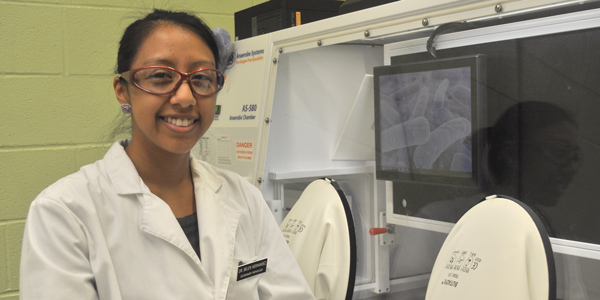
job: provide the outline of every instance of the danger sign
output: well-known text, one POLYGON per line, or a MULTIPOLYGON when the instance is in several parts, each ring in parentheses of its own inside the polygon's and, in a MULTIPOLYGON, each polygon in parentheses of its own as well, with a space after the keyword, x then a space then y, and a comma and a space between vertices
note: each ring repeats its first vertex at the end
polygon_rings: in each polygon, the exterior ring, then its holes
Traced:
POLYGON ((253 142, 236 142, 235 154, 237 160, 246 161, 252 161, 254 156, 254 146, 253 142))

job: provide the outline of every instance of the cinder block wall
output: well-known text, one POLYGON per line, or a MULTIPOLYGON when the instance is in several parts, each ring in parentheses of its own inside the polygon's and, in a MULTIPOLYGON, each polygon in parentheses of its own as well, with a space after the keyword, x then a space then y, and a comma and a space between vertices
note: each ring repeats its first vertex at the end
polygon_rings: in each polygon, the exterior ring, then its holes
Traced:
POLYGON ((118 42, 124 28, 135 19, 154 8, 191 11, 201 16, 209 26, 226 28, 234 37, 234 13, 267 0, 72 0, 0 0, 0 138, 0 300, 18 300, 20 250, 25 220, 30 203, 42 189, 65 175, 75 172, 82 166, 101 158, 111 144, 107 139, 113 120, 121 113, 112 88, 118 42))

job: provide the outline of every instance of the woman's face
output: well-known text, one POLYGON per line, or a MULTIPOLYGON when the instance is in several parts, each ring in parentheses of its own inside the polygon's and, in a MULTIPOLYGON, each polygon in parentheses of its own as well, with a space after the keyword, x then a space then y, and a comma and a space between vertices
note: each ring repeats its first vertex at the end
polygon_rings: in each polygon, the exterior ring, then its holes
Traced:
POLYGON ((544 129, 538 132, 534 138, 524 147, 520 173, 521 192, 525 194, 527 198, 539 204, 550 206, 555 205, 559 198, 571 182, 579 169, 580 157, 577 136, 577 130, 575 126, 568 122, 560 122, 544 129))
MULTIPOLYGON (((204 96, 193 93, 188 83, 184 81, 175 92, 165 95, 154 95, 141 90, 134 86, 131 82, 126 85, 120 85, 115 77, 115 91, 120 104, 129 103, 132 107, 133 138, 130 145, 137 149, 142 149, 162 153, 185 154, 189 152, 202 135, 208 130, 214 118, 216 95, 204 96), (180 125, 176 125, 177 120, 181 120, 180 125)), ((131 69, 149 66, 167 66, 185 73, 202 68, 215 68, 215 58, 210 49, 201 38, 191 31, 172 24, 162 24, 153 29, 141 46, 132 63, 131 69)))

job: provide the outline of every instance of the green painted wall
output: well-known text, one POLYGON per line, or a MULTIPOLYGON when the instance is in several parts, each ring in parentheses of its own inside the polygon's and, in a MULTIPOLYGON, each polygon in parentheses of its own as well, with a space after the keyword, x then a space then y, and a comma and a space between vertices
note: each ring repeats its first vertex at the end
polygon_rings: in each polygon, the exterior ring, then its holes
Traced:
POLYGON ((31 202, 41 190, 65 175, 75 172, 82 166, 101 158, 110 145, 106 138, 116 117, 121 114, 112 87, 118 42, 125 27, 135 19, 154 8, 191 11, 198 13, 211 27, 224 27, 234 36, 234 13, 267 0, 197 0, 46 0, 12 1, 0 0, 0 127, 0 300, 18 299, 18 277, 21 243, 25 219, 31 202))

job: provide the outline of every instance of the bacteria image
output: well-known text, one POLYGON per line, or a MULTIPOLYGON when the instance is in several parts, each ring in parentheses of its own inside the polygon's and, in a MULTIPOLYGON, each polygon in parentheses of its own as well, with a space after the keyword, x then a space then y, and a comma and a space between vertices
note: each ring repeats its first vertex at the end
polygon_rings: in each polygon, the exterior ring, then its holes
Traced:
POLYGON ((470 172, 472 164, 471 134, 472 130, 471 87, 470 67, 397 74, 381 76, 379 81, 380 111, 380 125, 381 130, 380 147, 383 168, 394 169, 408 173, 418 170, 466 172, 470 172))

